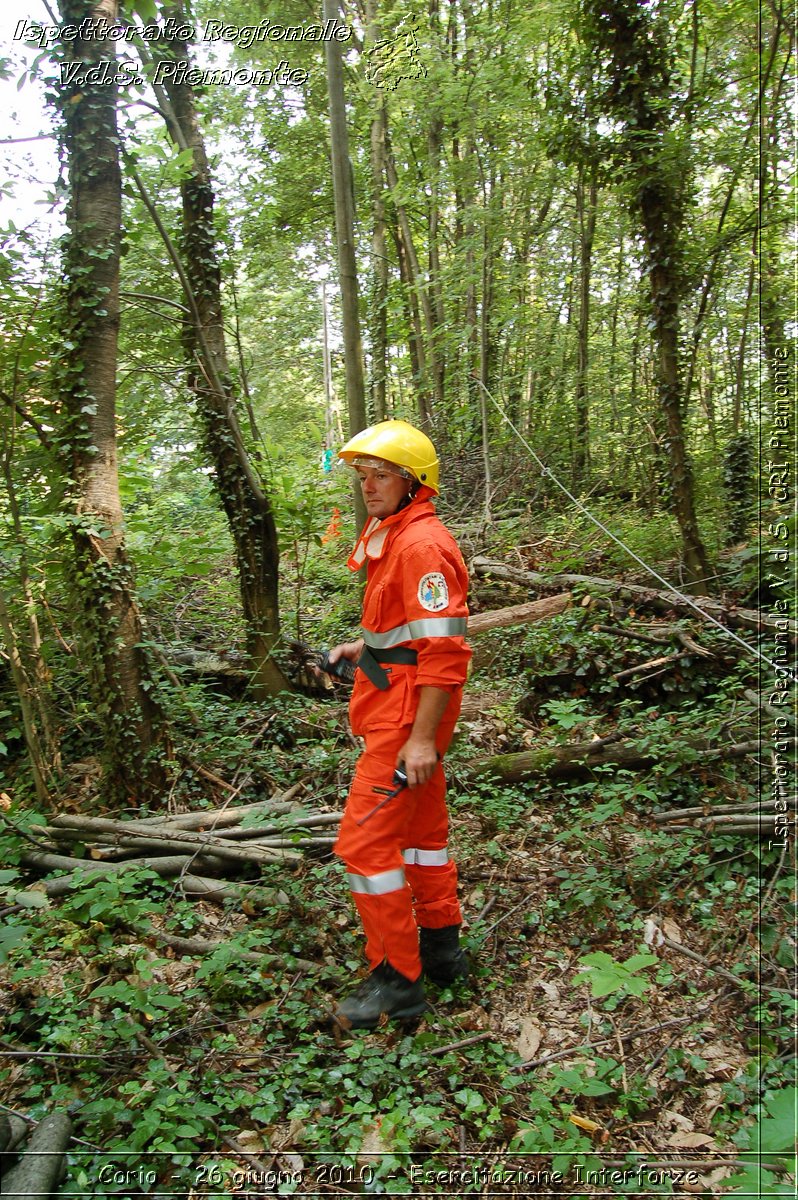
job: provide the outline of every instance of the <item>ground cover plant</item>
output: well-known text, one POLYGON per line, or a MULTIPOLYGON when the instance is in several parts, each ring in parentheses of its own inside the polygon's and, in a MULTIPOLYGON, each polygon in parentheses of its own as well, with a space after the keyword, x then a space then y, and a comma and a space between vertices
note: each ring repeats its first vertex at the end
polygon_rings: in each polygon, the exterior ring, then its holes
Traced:
MULTIPOLYGON (((220 905, 184 897, 175 882, 146 870, 101 879, 88 874, 61 896, 48 898, 23 861, 47 819, 34 805, 3 801, 0 1109, 35 1121, 54 1108, 70 1113, 74 1127, 61 1194, 149 1195, 378 1194, 663 1194, 791 1194, 793 1088, 792 887, 783 849, 728 826, 675 825, 662 814, 695 810, 707 814, 756 796, 760 781, 752 757, 701 757, 696 741, 734 746, 760 719, 743 697, 756 682, 756 663, 725 649, 723 635, 686 621, 678 628, 705 651, 680 658, 666 673, 616 678, 642 657, 633 634, 649 636, 673 619, 617 612, 611 622, 628 637, 607 633, 607 613, 584 602, 536 627, 490 631, 475 638, 475 669, 451 757, 451 809, 472 968, 471 987, 432 993, 430 1011, 411 1026, 387 1024, 371 1034, 336 1036, 327 1019, 334 999, 362 968, 361 935, 329 845, 242 876, 256 885, 220 905), (653 757, 645 770, 608 766, 514 783, 473 774, 474 760, 541 747, 633 736, 653 757)), ((238 803, 301 781, 302 813, 339 811, 357 752, 346 725, 346 694, 285 696, 272 707, 187 681, 171 696, 193 770, 179 770, 168 803, 176 811, 212 805, 215 781, 232 781, 238 803)), ((311 605, 315 586, 329 592, 331 577, 321 551, 303 586, 311 605)), ((496 583, 474 581, 474 607, 496 608, 496 583)), ((89 763, 73 785, 76 806, 92 788, 89 763)), ((525 598, 503 584, 503 605, 525 598)))

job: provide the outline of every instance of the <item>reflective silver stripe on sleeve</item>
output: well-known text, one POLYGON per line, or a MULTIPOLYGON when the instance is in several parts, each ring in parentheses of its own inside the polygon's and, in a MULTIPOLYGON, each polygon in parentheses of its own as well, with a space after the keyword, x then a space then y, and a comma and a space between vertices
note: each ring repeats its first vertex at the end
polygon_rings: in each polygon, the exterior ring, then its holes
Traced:
POLYGON ((350 888, 353 893, 376 895, 381 895, 400 890, 405 887, 405 874, 402 867, 392 870, 368 876, 351 873, 347 873, 350 888))
POLYGON ((386 631, 378 632, 363 628, 366 644, 375 649, 386 649, 417 638, 440 638, 466 635, 467 629, 467 618, 440 617, 419 619, 386 631))
POLYGON ((431 866, 445 865, 449 861, 448 850, 447 846, 440 849, 429 849, 411 848, 403 850, 403 856, 405 863, 410 865, 431 866))

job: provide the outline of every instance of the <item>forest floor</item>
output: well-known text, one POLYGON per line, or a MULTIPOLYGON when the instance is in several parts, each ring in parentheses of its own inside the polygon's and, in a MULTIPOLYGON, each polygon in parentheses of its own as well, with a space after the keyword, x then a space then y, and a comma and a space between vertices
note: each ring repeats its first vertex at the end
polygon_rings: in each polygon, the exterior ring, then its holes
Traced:
MULTIPOLYGON (((698 764, 682 749, 686 731, 723 730, 729 740, 759 720, 739 703, 753 668, 681 660, 669 690, 627 692, 611 681, 635 654, 575 610, 535 628, 497 630, 480 637, 469 695, 450 757, 451 847, 458 863, 471 977, 469 986, 430 995, 430 1010, 410 1026, 388 1022, 374 1032, 344 1035, 329 1024, 330 1009, 363 971, 362 940, 339 866, 326 848, 305 855, 297 867, 264 866, 260 882, 274 889, 271 899, 218 906, 182 897, 174 884, 148 875, 86 882, 58 901, 8 906, 5 919, 24 930, 0 971, 0 1109, 33 1122, 55 1107, 69 1111, 75 1128, 62 1195, 181 1196, 345 1195, 793 1195, 789 1155, 794 1114, 792 882, 783 854, 727 830, 670 830, 652 821, 656 812, 686 804, 713 805, 757 791, 760 766, 748 760, 698 764), (626 729, 645 730, 658 757, 650 771, 605 770, 561 780, 474 781, 468 770, 474 758, 626 729), (157 942, 156 930, 220 941, 211 954, 182 954, 157 942)), ((221 777, 247 764, 248 798, 303 779, 302 806, 309 813, 340 808, 357 749, 347 731, 345 698, 291 697, 270 718, 269 743, 252 749, 245 731, 263 723, 263 708, 198 688, 192 700, 207 732, 193 738, 192 755, 221 777)), ((22 841, 4 835, 3 852, 18 888, 33 878, 17 867, 22 841)), ((65 806, 85 811, 93 780, 89 764, 65 806)), ((177 811, 200 795, 196 774, 169 801, 177 811)), ((642 626, 639 614, 615 614, 618 621, 642 626)), ((693 632, 715 651, 712 636, 693 632)), ((482 608, 496 604, 487 588, 482 608)))

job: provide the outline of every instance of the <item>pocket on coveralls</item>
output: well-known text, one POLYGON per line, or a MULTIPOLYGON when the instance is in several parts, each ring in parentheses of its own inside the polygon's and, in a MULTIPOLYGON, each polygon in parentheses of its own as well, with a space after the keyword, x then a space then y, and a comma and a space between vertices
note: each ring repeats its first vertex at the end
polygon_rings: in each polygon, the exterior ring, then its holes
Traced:
POLYGON ((387 667, 390 686, 385 692, 377 689, 361 671, 357 672, 349 710, 350 724, 354 734, 361 735, 371 730, 396 728, 403 725, 412 724, 415 669, 402 666, 387 667))

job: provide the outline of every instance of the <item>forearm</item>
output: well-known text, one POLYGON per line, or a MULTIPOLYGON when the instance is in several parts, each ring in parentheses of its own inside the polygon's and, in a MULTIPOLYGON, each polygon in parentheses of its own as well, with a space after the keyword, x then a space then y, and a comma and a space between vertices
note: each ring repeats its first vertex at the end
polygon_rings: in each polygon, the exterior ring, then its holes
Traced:
POLYGON ((434 743, 440 723, 447 708, 451 697, 449 692, 433 686, 421 686, 420 691, 419 703, 410 738, 434 743))
POLYGON ((399 752, 398 761, 403 762, 408 778, 408 786, 412 788, 428 781, 437 765, 438 755, 436 744, 437 732, 451 697, 449 692, 430 686, 420 687, 418 707, 409 738, 399 752))

